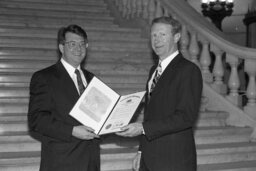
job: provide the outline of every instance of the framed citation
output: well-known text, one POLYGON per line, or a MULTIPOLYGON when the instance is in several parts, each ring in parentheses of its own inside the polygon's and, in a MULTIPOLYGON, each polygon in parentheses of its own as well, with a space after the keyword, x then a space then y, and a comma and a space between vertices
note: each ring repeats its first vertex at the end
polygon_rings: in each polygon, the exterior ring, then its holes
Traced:
POLYGON ((94 129, 95 134, 101 135, 102 134, 106 134, 115 132, 120 131, 120 128, 128 124, 136 111, 143 98, 145 94, 145 91, 130 94, 121 96, 109 87, 106 84, 96 77, 93 78, 86 88, 82 95, 81 95, 79 99, 70 112, 70 115, 76 119, 84 125, 88 126, 94 129))

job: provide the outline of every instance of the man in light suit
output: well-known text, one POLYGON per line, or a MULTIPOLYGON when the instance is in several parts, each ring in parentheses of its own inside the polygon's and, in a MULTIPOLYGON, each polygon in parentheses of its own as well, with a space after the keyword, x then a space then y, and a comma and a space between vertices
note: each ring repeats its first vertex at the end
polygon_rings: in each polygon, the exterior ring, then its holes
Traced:
POLYGON ((80 64, 84 59, 86 54, 86 50, 88 46, 87 34, 82 28, 76 25, 71 25, 60 29, 58 35, 58 45, 61 55, 61 59, 55 64, 49 67, 34 73, 31 80, 30 89, 30 96, 28 116, 29 127, 32 135, 38 138, 41 142, 41 158, 40 171, 100 171, 100 164, 99 141, 98 136, 94 134, 92 129, 86 126, 81 125, 78 121, 72 118, 69 114, 70 111, 79 98, 80 95, 93 76, 93 74, 83 68, 80 64))
POLYGON ((159 63, 151 68, 147 85, 147 93, 146 104, 144 112, 144 121, 141 123, 132 123, 122 128, 122 131, 116 134, 123 136, 130 137, 141 135, 139 151, 135 158, 134 167, 142 171, 196 171, 196 151, 193 131, 193 127, 197 119, 200 104, 202 89, 202 77, 199 68, 193 63, 185 59, 178 50, 178 42, 180 38, 181 25, 178 21, 170 17, 161 17, 153 20, 151 28, 151 44, 154 51, 159 58, 159 63), (158 74, 160 77, 156 78, 158 74))

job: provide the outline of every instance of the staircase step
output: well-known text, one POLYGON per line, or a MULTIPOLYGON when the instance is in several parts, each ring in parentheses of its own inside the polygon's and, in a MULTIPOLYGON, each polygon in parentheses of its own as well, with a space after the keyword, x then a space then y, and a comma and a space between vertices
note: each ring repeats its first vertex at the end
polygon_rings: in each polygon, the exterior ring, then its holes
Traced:
POLYGON ((214 155, 199 155, 197 159, 199 164, 205 164, 222 163, 235 162, 248 161, 252 161, 252 160, 256 161, 256 152, 254 151, 252 152, 248 152, 232 153, 231 154, 227 153, 220 154, 214 155))
MULTIPOLYGON (((15 106, 13 105, 16 105, 20 103, 22 103, 21 105, 27 105, 23 103, 26 102, 28 101, 24 98, 28 98, 29 96, 29 92, 28 83, 25 83, 28 85, 25 87, 18 87, 14 85, 10 85, 12 86, 10 87, 5 86, 0 89, 0 100, 2 103, 0 106, 1 108, 4 105, 11 108, 10 111, 12 111, 12 109, 15 111, 17 110, 15 106), (17 102, 14 104, 12 103, 17 102), (17 100, 14 99, 17 98, 17 100)), ((106 82, 110 87, 118 93, 122 95, 123 95, 136 92, 145 90, 144 82, 141 80, 147 80, 143 77, 141 77, 135 76, 137 77, 130 78, 125 80, 123 84, 119 84, 111 83, 106 82), (137 82, 139 83, 134 82, 137 80, 138 80, 142 83, 137 82)), ((111 82, 114 78, 109 78, 105 77, 103 78, 111 82)), ((0 109, 0 114, 4 111, 7 109, 0 109)), ((121 81, 125 79, 123 76, 123 78, 120 76, 121 81)))
MULTIPOLYGON (((28 104, 29 99, 27 98, 29 97, 21 97, 15 96, 13 97, 1 97, 0 99, 0 103, 2 104, 11 103, 15 104, 17 103, 28 104)), ((1 83, 0 86, 1 88, 1 83)), ((0 116, 2 116, 1 114, 0 116)))
POLYGON ((116 25, 114 24, 113 24, 112 20, 107 20, 101 19, 103 20, 81 19, 75 19, 77 18, 70 19, 66 19, 42 17, 38 18, 39 17, 27 16, 17 16, 15 15, 11 16, 1 15, 0 18, 0 25, 9 26, 26 26, 28 27, 35 26, 37 27, 42 26, 42 28, 47 28, 51 27, 55 28, 58 27, 58 28, 74 23, 81 26, 82 27, 89 26, 93 26, 112 27, 116 25))
MULTIPOLYGON (((246 161, 254 160, 256 154, 255 149, 256 144, 242 144, 236 143, 238 144, 228 144, 216 145, 212 145, 217 151, 221 153, 216 153, 216 151, 212 151, 209 153, 203 155, 201 154, 198 155, 198 164, 202 166, 207 164, 220 163, 226 164, 225 163, 243 160, 249 152, 249 158, 245 158, 246 161), (227 153, 222 153, 222 149, 222 148, 228 148, 224 152, 231 151, 227 153), (219 159, 218 156, 222 156, 219 159), (233 147, 229 147, 229 145, 232 146, 233 147), (240 150, 245 150, 241 152, 240 150)), ((8 164, 8 165, 16 163, 34 163, 39 161, 40 152, 36 150, 40 149, 39 143, 35 144, 31 143, 26 143, 31 145, 31 151, 28 152, 20 150, 19 152, 12 151, 8 153, 4 151, 0 152, 0 161, 1 165, 4 164, 8 164), (7 161, 6 159, 12 159, 7 161), (28 158, 31 159, 33 160, 28 160, 28 158)), ((118 148, 106 149, 102 148, 101 153, 101 159, 103 163, 107 161, 112 161, 108 164, 112 163, 113 165, 113 161, 117 161, 120 165, 119 159, 120 160, 132 161, 137 150, 137 147, 129 147, 125 148, 118 148)), ((21 143, 20 148, 27 146, 23 144, 22 144, 21 143)), ((198 149, 199 153, 203 149, 198 149)), ((117 167, 118 168, 121 166, 117 167)))
POLYGON ((203 127, 212 126, 225 126, 226 124, 226 120, 225 122, 226 117, 218 117, 214 118, 212 117, 210 118, 204 118, 197 121, 197 126, 203 127))
MULTIPOLYGON (((88 49, 89 53, 91 51, 108 51, 125 52, 129 51, 136 52, 149 52, 146 45, 143 43, 137 42, 129 43, 125 41, 120 41, 118 42, 109 44, 109 42, 94 42, 89 45, 91 45, 88 49)), ((21 39, 17 40, 2 37, 2 39, 0 39, 0 47, 3 48, 9 47, 14 48, 23 48, 24 50, 37 49, 41 48, 43 50, 57 50, 56 47, 56 43, 53 39, 52 41, 46 40, 40 42, 39 40, 24 40, 23 44, 19 44, 23 42, 22 41, 21 39)))
MULTIPOLYGON (((256 169, 256 162, 254 161, 247 161, 243 162, 233 162, 221 164, 210 164, 198 165, 198 171, 255 171, 256 169)), ((1 165, 0 167, 1 171, 38 171, 39 169, 39 163, 29 163, 31 164, 9 165, 1 165)), ((122 164, 120 164, 124 169, 119 168, 120 166, 115 165, 111 163, 103 162, 101 162, 102 171, 132 171, 132 169, 128 169, 126 168, 131 168, 131 161, 123 161, 122 164), (108 167, 109 169, 112 165, 112 169, 111 170, 107 169, 108 167), (118 168, 113 168, 113 166, 116 167, 118 168), (106 166, 107 168, 105 169, 106 166)))
POLYGON ((18 132, 12 132, 8 131, 10 132, 1 132, 0 135, 0 142, 3 143, 11 143, 24 142, 24 143, 28 142, 39 143, 38 140, 37 140, 29 135, 27 131, 26 132, 22 131, 18 132))
POLYGON ((220 143, 224 143, 241 142, 246 142, 250 141, 250 134, 236 134, 236 133, 232 135, 217 135, 213 137, 207 136, 197 136, 196 139, 196 144, 207 144, 220 143))
POLYGON ((239 162, 233 162, 217 164, 205 164, 199 165, 197 170, 200 171, 255 171, 256 169, 256 161, 243 161, 239 162))
POLYGON ((198 126, 195 130, 195 136, 213 136, 218 135, 218 136, 222 135, 243 134, 250 134, 252 130, 250 127, 241 127, 223 126, 212 126, 202 127, 198 126))
MULTIPOLYGON (((148 72, 151 66, 149 63, 130 62, 122 59, 116 61, 109 59, 111 60, 95 60, 91 59, 90 61, 89 58, 87 62, 86 60, 85 68, 89 70, 99 71, 99 73, 101 73, 100 71, 112 73, 114 69, 116 72, 121 71, 119 72, 125 71, 129 72, 130 71, 135 71, 139 72, 142 71, 143 73, 148 72)), ((11 75, 17 73, 23 74, 18 70, 21 69, 28 69, 29 72, 33 71, 33 72, 39 69, 47 67, 56 63, 56 60, 27 60, 18 60, 0 59, 0 68, 2 71, 7 70, 8 72, 3 74, 6 74, 11 75)), ((3 75, 1 72, 0 74, 3 75)), ((25 74, 27 74, 26 71, 25 74)))
MULTIPOLYGON (((6 154, 6 159, 8 160, 0 159, 0 169, 3 170, 3 169, 8 167, 10 168, 15 167, 12 169, 16 169, 15 165, 20 164, 21 164, 23 170, 24 168, 33 169, 37 169, 39 168, 35 166, 39 166, 39 157, 34 156, 37 155, 37 156, 41 155, 36 152, 22 152, 18 153, 11 153, 7 155, 6 154), (11 157, 10 159, 7 157, 11 157)), ((116 171, 114 170, 119 171, 131 169, 132 159, 133 159, 135 154, 132 154, 129 158, 127 157, 124 158, 108 159, 106 155, 108 154, 102 154, 101 157, 101 170, 104 171, 111 171, 109 170, 116 171)))
POLYGON ((4 115, 5 116, 0 115, 1 122, 0 123, 2 123, 7 122, 5 123, 12 122, 21 122, 19 121, 23 122, 27 121, 27 116, 23 115, 19 115, 15 116, 11 115, 13 116, 10 116, 6 115, 8 116, 4 115))
POLYGON ((36 142, 29 141, 31 142, 24 142, 20 141, 19 143, 15 142, 11 143, 13 142, 1 142, 0 145, 0 155, 1 157, 1 153, 15 152, 19 153, 17 152, 24 152, 28 151, 30 152, 34 151, 36 152, 40 152, 41 148, 41 143, 34 141, 36 142))
MULTIPOLYGON (((126 74, 122 75, 121 74, 117 75, 112 75, 108 74, 110 75, 106 75, 99 77, 104 82, 109 85, 112 83, 113 84, 119 84, 120 82, 124 85, 125 84, 134 84, 136 83, 141 84, 145 84, 146 82, 147 77, 144 75, 130 75, 130 76, 126 74)), ((8 82, 17 83, 24 82, 29 83, 31 78, 31 75, 27 75, 21 74, 20 75, 16 74, 17 75, 0 75, 1 82, 5 82, 10 83, 8 82)), ((1 93, 5 94, 4 89, 5 89, 7 92, 8 88, 5 88, 1 90, 2 91, 1 93)), ((13 88, 9 89, 12 90, 12 89, 13 88)), ((117 86, 116 88, 118 88, 117 86)), ((19 89, 18 91, 20 91, 19 89)), ((118 70, 117 71, 118 73, 118 70)))
MULTIPOLYGON (((56 39, 44 38, 29 38, 21 37, 17 38, 13 37, 6 37, 2 36, 0 40, 0 46, 2 47, 6 47, 6 46, 10 47, 14 47, 33 48, 52 49, 56 49, 56 39)), ((117 48, 121 48, 129 50, 138 49, 148 49, 147 39, 146 41, 142 40, 136 41, 128 40, 124 38, 123 40, 118 40, 114 42, 109 43, 109 40, 103 40, 99 41, 97 40, 93 40, 89 43, 90 47, 89 50, 92 49, 98 48, 103 49, 109 49, 116 50, 117 48)))
MULTIPOLYGON (((197 147, 197 154, 202 157, 201 158, 200 160, 204 161, 204 157, 203 156, 223 154, 241 153, 246 152, 256 152, 256 143, 254 142, 233 142, 231 143, 225 143, 203 144, 198 144, 197 147)), ((39 151, 40 149, 40 144, 38 141, 34 140, 25 133, 27 132, 20 132, 20 134, 9 136, 5 141, 1 141, 0 146, 0 152, 6 152, 11 151, 9 152, 30 151, 39 151), (19 139, 20 138, 19 142, 15 141, 15 140, 19 139), (21 137, 23 134, 23 138, 21 137)), ((138 148, 138 141, 136 140, 131 140, 128 138, 122 141, 115 137, 116 141, 117 142, 107 141, 105 143, 104 138, 103 138, 101 146, 102 149, 107 150, 111 149, 130 148, 138 148)), ((8 135, 1 135, 2 138, 8 135)), ((12 132, 8 133, 12 135, 12 132)))
POLYGON ((222 111, 201 111, 199 114, 199 118, 197 119, 201 120, 199 119, 213 118, 217 118, 215 117, 222 118, 227 118, 229 114, 228 112, 222 111))
MULTIPOLYGON (((0 81, 0 87, 4 90, 9 90, 9 95, 0 97, 0 102, 4 103, 23 102, 21 101, 27 102, 27 96, 21 95, 23 96, 21 96, 17 94, 16 95, 12 93, 12 91, 14 88, 18 88, 19 90, 24 89, 28 91, 30 82, 7 82, 1 83, 0 81), (14 99, 17 98, 16 100, 14 99)), ((134 90, 135 92, 143 90, 145 90, 145 83, 107 83, 112 89, 116 90, 120 90, 125 89, 134 90)), ((1 93, 5 94, 5 92, 3 92, 1 93)), ((127 75, 123 75, 124 77, 127 75)), ((26 91, 25 93, 27 94, 26 91)), ((104 76, 103 78, 105 78, 104 76)), ((1 88, 0 91, 1 92, 1 88)))
MULTIPOLYGON (((111 61, 93 61, 85 65, 86 69, 92 72, 97 76, 102 78, 107 77, 114 77, 120 75, 120 76, 135 77, 139 76, 138 77, 142 76, 147 78, 148 77, 148 73, 150 66, 146 64, 130 63, 125 64, 117 62, 115 64, 111 61)), ((36 62, 36 60, 34 61, 18 61, 18 60, 14 62, 10 61, 11 60, 7 61, 0 60, 0 78, 1 78, 0 82, 26 82, 30 81, 30 79, 33 73, 37 71, 50 66, 54 64, 56 62, 46 61, 40 61, 36 62)))
POLYGON ((68 21, 58 20, 36 19, 31 20, 33 19, 20 18, 12 16, 11 18, 1 17, 0 15, 0 26, 17 27, 37 28, 56 28, 58 29, 64 26, 66 26, 70 24, 76 24, 84 28, 85 28, 86 31, 88 27, 90 28, 94 27, 97 28, 97 26, 99 30, 102 30, 102 28, 106 28, 106 30, 110 29, 112 30, 115 28, 119 28, 115 24, 107 22, 89 21, 85 21, 85 22, 78 20, 70 20, 68 21))
POLYGON ((256 142, 239 142, 235 143, 225 143, 209 144, 205 144, 197 145, 197 155, 201 155, 202 156, 210 154, 217 154, 232 153, 239 152, 237 153, 244 152, 256 152, 256 142))
MULTIPOLYGON (((143 76, 147 77, 149 68, 140 68, 141 64, 136 63, 138 62, 131 63, 124 66, 118 66, 114 65, 112 61, 91 61, 86 65, 86 69, 87 69, 94 73, 95 75, 99 77, 103 77, 107 75, 110 76, 120 75, 127 76, 125 75, 132 76, 143 76), (100 68, 96 68, 95 64, 96 65, 101 65, 100 63, 104 63, 102 65, 106 64, 104 67, 100 68), (113 70, 108 70, 108 68, 113 68, 113 70), (105 66, 109 64, 106 63, 110 63, 110 66, 109 66, 105 66), (112 62, 113 66, 111 66, 112 62)), ((45 67, 47 67, 55 63, 50 61, 48 65, 42 66, 44 67, 37 66, 37 68, 26 68, 26 66, 22 66, 25 68, 13 68, 12 69, 11 66, 16 65, 15 62, 9 61, 10 63, 5 66, 10 67, 8 68, 0 68, 0 73, 7 73, 8 76, 16 76, 14 75, 21 76, 32 76, 33 73, 45 67)), ((27 61, 29 62, 23 61, 26 64, 33 63, 36 61, 27 61)), ((49 62, 47 61, 42 61, 45 62, 49 62)), ((0 74, 0 78, 2 74, 0 74)))
POLYGON ((102 6, 100 5, 105 5, 104 0, 85 0, 87 1, 81 0, 1 0, 1 2, 6 2, 4 3, 8 2, 17 3, 17 2, 29 4, 32 3, 38 3, 55 4, 63 4, 61 5, 66 4, 88 4, 86 5, 92 4, 102 6))
POLYGON ((14 165, 16 164, 12 165, 4 165, 0 166, 1 171, 38 171, 39 169, 39 163, 34 163, 36 164, 24 164, 14 165))
POLYGON ((5 103, 7 104, 0 104, 0 115, 3 114, 12 114, 16 113, 14 114, 19 113, 27 113, 28 109, 27 105, 21 103, 13 104, 5 103))
MULTIPOLYGON (((57 34, 58 30, 57 28, 43 28, 45 29, 40 28, 36 28, 18 27, 4 27, 4 26, 0 28, 0 36, 19 37, 30 37, 49 38, 57 38, 57 34)), ((115 31, 113 30, 93 30, 89 29, 89 30, 86 29, 89 39, 89 41, 94 40, 121 40, 125 38, 129 40, 136 41, 143 40, 143 38, 141 38, 141 32, 138 30, 131 29, 126 31, 127 30, 121 30, 115 29, 115 31)))
POLYGON ((28 128, 27 121, 10 121, 6 122, 4 121, 0 121, 0 128, 2 132, 8 132, 6 131, 11 132, 26 131, 28 131, 28 128))
MULTIPOLYGON (((10 59, 31 60, 44 60, 57 61, 58 57, 57 56, 56 49, 47 49, 49 50, 41 49, 34 49, 14 48, 8 47, 2 48, 0 47, 1 54, 0 55, 0 59, 6 59, 10 60, 10 59)), ((87 60, 91 60, 95 59, 96 60, 107 61, 109 57, 110 60, 116 60, 120 61, 121 60, 125 62, 130 62, 147 63, 153 64, 153 61, 151 57, 150 58, 151 51, 132 52, 130 51, 125 52, 111 51, 92 51, 90 50, 87 54, 86 58, 87 60)))
MULTIPOLYGON (((96 4, 97 3, 88 2, 84 1, 84 2, 81 1, 80 3, 73 1, 75 2, 70 1, 67 3, 49 2, 30 2, 25 4, 27 5, 24 5, 24 2, 13 1, 9 1, 3 0, 0 2, 1 8, 7 8, 11 11, 16 8, 26 10, 30 9, 31 11, 32 9, 39 10, 46 10, 50 12, 51 11, 65 11, 70 12, 68 11, 81 12, 99 12, 99 14, 102 10, 103 12, 108 11, 106 7, 106 4, 102 3, 96 4)), ((31 13, 29 14, 34 14, 32 13, 31 13)))
MULTIPOLYGON (((31 9, 15 7, 7 8, 4 6, 3 8, 1 5, 0 9, 0 13, 2 16, 6 16, 6 18, 14 16, 24 16, 42 17, 51 17, 55 19, 59 19, 57 18, 64 19, 62 18, 71 19, 75 18, 78 19, 84 19, 101 20, 99 21, 104 20, 113 21, 113 20, 112 16, 111 18, 109 12, 103 9, 99 9, 96 11, 86 11, 86 9, 91 9, 91 7, 85 7, 87 8, 83 11, 72 11, 72 5, 71 7, 70 5, 71 9, 67 10, 60 10, 56 11, 56 10, 51 11, 48 9, 31 9)), ((1 4, 3 2, 0 2, 0 6, 1 4)))

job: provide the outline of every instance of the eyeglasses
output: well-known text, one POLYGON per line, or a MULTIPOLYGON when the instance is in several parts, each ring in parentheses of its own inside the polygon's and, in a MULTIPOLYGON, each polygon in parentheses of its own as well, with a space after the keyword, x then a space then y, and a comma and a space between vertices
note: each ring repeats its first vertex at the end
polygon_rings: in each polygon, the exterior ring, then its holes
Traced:
POLYGON ((79 46, 79 47, 83 49, 87 48, 87 43, 84 41, 79 42, 73 41, 68 41, 64 43, 67 44, 69 49, 73 49, 79 46))

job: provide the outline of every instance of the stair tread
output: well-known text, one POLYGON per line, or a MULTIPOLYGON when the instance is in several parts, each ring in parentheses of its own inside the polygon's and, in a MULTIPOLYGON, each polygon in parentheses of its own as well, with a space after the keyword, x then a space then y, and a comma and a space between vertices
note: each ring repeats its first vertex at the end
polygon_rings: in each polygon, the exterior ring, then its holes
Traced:
MULTIPOLYGON (((82 18, 86 19, 86 18, 90 19, 109 20, 113 20, 113 17, 110 16, 109 12, 103 9, 99 9, 99 11, 87 11, 86 9, 83 11, 76 11, 70 9, 70 7, 68 11, 67 9, 52 10, 48 8, 49 9, 40 9, 36 8, 32 9, 24 8, 24 5, 23 8, 7 7, 0 7, 0 14, 6 16, 6 17, 10 17, 18 15, 31 16, 32 13, 33 15, 33 17, 48 17, 61 18, 65 18, 69 19, 70 18, 74 18, 78 19, 78 18, 82 19, 82 18)), ((72 4, 71 7, 72 9, 72 4)), ((87 8, 88 10, 88 5, 87 8)))
POLYGON ((63 3, 67 4, 72 3, 79 3, 77 4, 84 3, 88 4, 92 3, 95 4, 93 3, 100 4, 104 4, 104 1, 102 0, 85 0, 87 1, 81 0, 53 0, 55 1, 51 0, 0 0, 3 2, 17 2, 26 3, 24 2, 29 3, 58 3, 63 4, 63 3))
MULTIPOLYGON (((43 10, 43 9, 51 11, 52 10, 58 11, 59 10, 64 11, 62 10, 73 11, 94 11, 98 12, 103 11, 107 11, 106 6, 106 4, 102 3, 99 4, 91 3, 86 2, 86 1, 78 3, 57 3, 53 1, 52 3, 47 2, 31 2, 26 4, 26 6, 25 7, 24 2, 15 2, 11 1, 7 2, 5 1, 1 1, 0 3, 2 8, 5 7, 10 9, 14 8, 25 9, 39 9, 43 10)), ((72 2, 71 0, 70 2, 72 2)))
POLYGON ((231 171, 232 169, 247 168, 255 168, 256 170, 256 161, 254 160, 252 161, 248 161, 232 162, 226 163, 210 164, 202 164, 198 166, 198 171, 203 171, 222 170, 227 169, 231 171))
POLYGON ((196 146, 197 150, 199 150, 199 151, 201 150, 208 149, 212 149, 221 148, 219 149, 226 148, 230 148, 245 147, 256 147, 256 142, 235 142, 231 143, 224 143, 208 144, 201 144, 196 146))
MULTIPOLYGON (((120 32, 136 34, 137 33, 141 34, 142 32, 140 29, 136 28, 130 28, 118 27, 115 25, 114 25, 111 27, 101 27, 94 25, 84 25, 83 27, 88 33, 113 33, 120 32)), ((18 32, 37 32, 35 33, 42 31, 45 33, 54 33, 56 34, 59 28, 60 27, 52 27, 46 28, 39 26, 15 26, 7 25, 5 26, 1 26, 0 32, 14 31, 13 32, 16 30, 18 32)), ((91 34, 87 34, 89 35, 91 34)))
MULTIPOLYGON (((37 44, 42 46, 46 44, 48 44, 52 45, 52 47, 56 49, 57 48, 53 45, 56 45, 56 38, 51 38, 53 37, 48 38, 44 37, 19 37, 5 36, 1 36, 0 44, 4 44, 3 43, 11 45, 12 44, 20 44, 22 41, 22 44, 37 44)), ((124 37, 122 38, 120 38, 116 39, 116 42, 112 42, 111 45, 120 45, 130 43, 137 44, 135 45, 143 43, 141 44, 143 45, 138 46, 138 48, 143 47, 148 47, 147 43, 148 41, 149 40, 140 38, 136 39, 128 39, 124 37)), ((106 36, 106 38, 101 40, 95 39, 90 39, 90 46, 100 46, 104 45, 104 46, 108 45, 109 47, 109 40, 106 36)))

